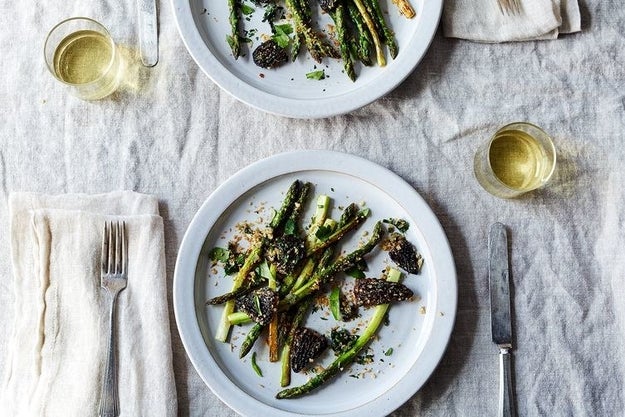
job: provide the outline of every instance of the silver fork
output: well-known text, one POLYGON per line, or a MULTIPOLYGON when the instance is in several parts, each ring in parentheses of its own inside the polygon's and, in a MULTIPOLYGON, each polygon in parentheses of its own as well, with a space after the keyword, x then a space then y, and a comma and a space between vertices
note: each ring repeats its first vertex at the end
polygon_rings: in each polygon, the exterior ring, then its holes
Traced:
POLYGON ((127 282, 127 269, 128 263, 125 222, 115 221, 117 222, 105 222, 102 242, 101 265, 101 287, 107 290, 111 297, 108 352, 107 360, 101 395, 99 417, 119 417, 119 406, 117 376, 117 367, 115 349, 115 309, 117 297, 120 291, 126 288, 127 282))
POLYGON ((512 15, 516 15, 520 14, 522 9, 521 4, 521 0, 497 0, 498 2, 499 8, 502 14, 512 15))

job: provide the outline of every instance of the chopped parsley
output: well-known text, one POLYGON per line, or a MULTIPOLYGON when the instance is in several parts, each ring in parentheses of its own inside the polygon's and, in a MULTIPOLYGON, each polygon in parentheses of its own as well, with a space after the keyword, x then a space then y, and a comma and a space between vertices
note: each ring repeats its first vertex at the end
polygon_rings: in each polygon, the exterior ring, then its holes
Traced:
POLYGON ((315 80, 322 80, 326 78, 325 71, 323 70, 315 70, 317 71, 313 71, 306 74, 306 78, 308 79, 315 80))
POLYGON ((284 48, 288 48, 290 40, 289 35, 293 32, 293 28, 291 24, 282 24, 278 25, 273 25, 274 33, 272 38, 280 47, 284 48))
POLYGON ((366 277, 365 273, 360 269, 356 267, 353 267, 346 270, 345 273, 350 276, 357 279, 361 279, 366 277))
POLYGON ((247 4, 241 4, 241 11, 243 15, 251 15, 254 11, 255 9, 249 5, 247 4))
POLYGON ((324 225, 320 226, 319 227, 315 234, 315 237, 321 241, 325 241, 332 235, 333 229, 332 227, 328 226, 322 226, 324 225))
POLYGON ((269 280, 273 279, 273 277, 268 264, 265 260, 264 262, 263 262, 259 265, 258 269, 258 273, 260 276, 269 280))
POLYGON ((350 333, 347 329, 343 328, 336 328, 331 330, 331 348, 336 356, 338 356, 344 352, 352 348, 356 342, 358 336, 350 333))
POLYGON ((384 224, 385 223, 390 224, 396 227, 400 232, 404 233, 408 230, 410 225, 409 224, 406 220, 402 219, 393 218, 383 219, 384 224))
POLYGON ((227 249, 220 247, 214 247, 209 251, 208 256, 211 261, 220 263, 223 265, 225 274, 230 275, 237 272, 245 260, 245 256, 242 254, 237 254, 235 249, 227 249))
POLYGON ((292 219, 288 219, 284 227, 284 234, 287 235, 295 235, 296 229, 296 224, 294 220, 292 219))
POLYGON ((365 278, 366 276, 364 272, 368 269, 367 262, 363 259, 359 259, 354 266, 346 270, 345 273, 350 276, 357 279, 365 278))
POLYGON ((228 261, 230 254, 230 253, 227 249, 219 247, 214 247, 209 253, 209 258, 213 261, 218 262, 216 261, 222 262, 224 263, 228 261))
POLYGON ((329 296, 329 304, 331 313, 335 320, 342 321, 342 315, 340 309, 340 303, 341 295, 339 287, 334 287, 329 296))
POLYGON ((231 275, 239 271, 240 267, 244 264, 245 260, 245 255, 243 254, 236 254, 236 256, 232 257, 230 257, 224 266, 224 271, 226 275, 231 275))

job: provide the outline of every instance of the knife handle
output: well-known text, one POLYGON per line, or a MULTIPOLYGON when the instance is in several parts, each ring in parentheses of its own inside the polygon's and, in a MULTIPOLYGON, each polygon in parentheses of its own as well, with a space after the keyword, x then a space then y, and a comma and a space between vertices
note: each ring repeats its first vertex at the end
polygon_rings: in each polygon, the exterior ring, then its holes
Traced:
POLYGON ((141 59, 144 66, 148 67, 152 67, 156 65, 158 61, 158 19, 157 17, 158 11, 156 7, 156 0, 137 0, 138 16, 139 42, 139 47, 141 59))
POLYGON ((499 401, 499 405, 498 416, 503 417, 516 417, 516 414, 514 400, 514 393, 512 381, 512 375, 511 356, 510 349, 506 347, 502 347, 499 354, 500 360, 500 378, 499 401))

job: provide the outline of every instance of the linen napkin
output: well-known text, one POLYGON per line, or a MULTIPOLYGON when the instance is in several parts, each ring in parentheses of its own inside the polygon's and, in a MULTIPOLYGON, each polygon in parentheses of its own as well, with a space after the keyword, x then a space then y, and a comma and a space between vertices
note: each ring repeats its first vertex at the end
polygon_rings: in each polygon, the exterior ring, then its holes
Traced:
POLYGON ((100 286, 100 253, 104 220, 120 219, 126 222, 128 249, 128 283, 117 299, 116 330, 120 411, 122 416, 176 416, 177 408, 166 292, 163 223, 158 214, 158 200, 154 197, 127 191, 92 196, 80 194, 55 196, 28 193, 14 193, 9 197, 11 245, 15 292, 15 313, 13 333, 10 340, 6 374, 0 388, 0 409, 6 416, 96 416, 98 412, 102 378, 104 373, 108 336, 110 296, 100 286))
POLYGON ((504 42, 549 39, 555 39, 562 33, 572 33, 581 31, 581 20, 578 0, 520 0, 522 7, 522 12, 517 15, 509 15, 501 13, 497 0, 446 0, 444 4, 443 17, 443 31, 445 36, 483 42, 504 42))

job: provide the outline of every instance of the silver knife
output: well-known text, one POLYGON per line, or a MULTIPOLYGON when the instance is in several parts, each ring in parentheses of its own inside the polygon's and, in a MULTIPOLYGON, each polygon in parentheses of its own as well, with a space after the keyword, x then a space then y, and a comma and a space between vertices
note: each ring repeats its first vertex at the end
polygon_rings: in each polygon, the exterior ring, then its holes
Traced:
POLYGON ((142 62, 144 66, 151 67, 156 65, 158 61, 158 25, 156 0, 137 0, 138 17, 139 37, 140 53, 142 62))
POLYGON ((493 223, 490 228, 488 241, 489 253, 489 281, 491 312, 491 325, 493 342, 499 347, 500 367, 500 382, 498 416, 503 417, 516 417, 512 379, 511 353, 512 347, 512 328, 510 308, 510 284, 507 236, 505 225, 499 223, 493 223))

